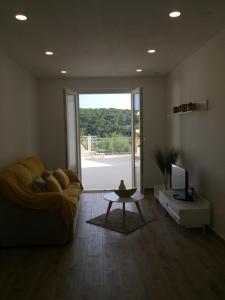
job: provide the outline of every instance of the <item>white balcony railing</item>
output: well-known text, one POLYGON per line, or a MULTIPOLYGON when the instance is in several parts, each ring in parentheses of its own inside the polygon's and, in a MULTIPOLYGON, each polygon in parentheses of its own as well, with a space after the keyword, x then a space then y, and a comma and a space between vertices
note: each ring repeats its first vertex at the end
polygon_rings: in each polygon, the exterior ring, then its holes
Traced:
POLYGON ((88 152, 89 154, 104 155, 120 155, 131 154, 132 148, 132 138, 130 137, 122 137, 102 138, 98 138, 95 136, 81 136, 81 146, 82 154, 83 156, 87 156, 88 152))

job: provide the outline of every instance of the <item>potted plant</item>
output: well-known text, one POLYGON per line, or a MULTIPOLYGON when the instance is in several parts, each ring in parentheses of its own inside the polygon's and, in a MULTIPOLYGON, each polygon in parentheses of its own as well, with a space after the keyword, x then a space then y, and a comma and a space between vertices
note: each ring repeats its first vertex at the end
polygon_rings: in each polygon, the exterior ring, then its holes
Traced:
MULTIPOLYGON (((171 164, 175 164, 178 158, 179 154, 178 150, 175 148, 168 149, 162 150, 158 148, 153 151, 153 158, 160 170, 163 175, 164 182, 164 186, 156 187, 158 190, 162 188, 168 189, 170 183, 171 169, 171 164)), ((159 191, 154 192, 154 193, 157 197, 158 192, 159 191)))

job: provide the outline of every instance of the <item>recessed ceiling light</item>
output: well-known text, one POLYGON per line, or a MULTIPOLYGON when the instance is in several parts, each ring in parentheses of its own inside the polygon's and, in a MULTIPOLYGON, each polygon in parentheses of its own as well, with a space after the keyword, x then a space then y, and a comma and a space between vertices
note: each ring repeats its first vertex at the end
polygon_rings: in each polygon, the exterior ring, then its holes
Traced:
POLYGON ((176 18, 180 16, 181 14, 181 12, 177 11, 173 11, 169 13, 169 16, 172 18, 176 18))
POLYGON ((67 74, 67 71, 65 70, 61 70, 60 73, 63 74, 67 74))
POLYGON ((55 54, 53 53, 55 52, 50 51, 45 51, 45 54, 50 56, 55 54))
POLYGON ((25 15, 21 14, 17 14, 16 16, 15 14, 15 18, 20 21, 25 21, 29 18, 25 15))
POLYGON ((155 53, 157 51, 154 49, 150 49, 146 51, 149 53, 155 53))
POLYGON ((142 72, 144 70, 140 69, 136 69, 136 72, 142 72))

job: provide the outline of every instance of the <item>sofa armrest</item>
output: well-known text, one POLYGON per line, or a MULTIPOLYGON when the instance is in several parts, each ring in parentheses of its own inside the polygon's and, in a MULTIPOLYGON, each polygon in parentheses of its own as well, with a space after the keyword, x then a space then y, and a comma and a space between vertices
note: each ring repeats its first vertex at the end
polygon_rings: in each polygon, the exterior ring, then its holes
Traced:
POLYGON ((69 169, 63 169, 63 170, 69 178, 72 183, 74 182, 78 182, 80 184, 82 191, 83 189, 83 188, 82 184, 79 179, 77 175, 76 176, 75 172, 69 169))
POLYGON ((62 204, 65 202, 64 195, 58 192, 47 192, 33 193, 27 192, 26 195, 23 195, 23 200, 22 202, 17 200, 16 202, 30 208, 39 209, 45 209, 49 210, 50 209, 57 210, 61 210, 62 208, 62 204))

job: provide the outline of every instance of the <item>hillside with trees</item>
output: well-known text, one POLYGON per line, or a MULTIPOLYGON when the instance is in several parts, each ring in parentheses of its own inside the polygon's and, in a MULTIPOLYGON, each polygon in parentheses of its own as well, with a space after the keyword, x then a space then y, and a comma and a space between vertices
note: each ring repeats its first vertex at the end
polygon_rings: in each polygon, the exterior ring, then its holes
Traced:
POLYGON ((80 108, 80 121, 81 135, 84 136, 91 135, 96 136, 99 138, 111 137, 120 136, 131 136, 131 110, 127 109, 121 109, 109 108, 111 109, 100 108, 92 109, 80 108))

